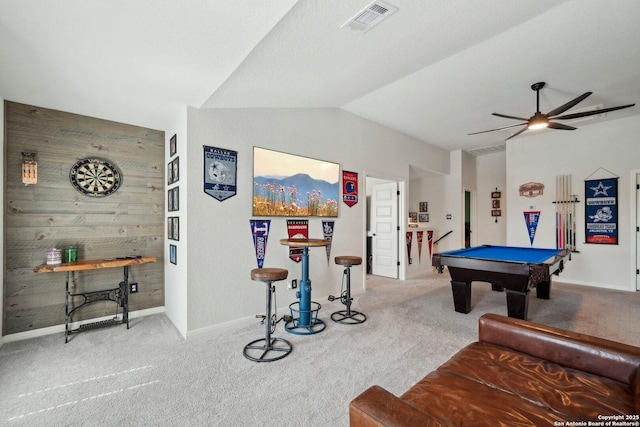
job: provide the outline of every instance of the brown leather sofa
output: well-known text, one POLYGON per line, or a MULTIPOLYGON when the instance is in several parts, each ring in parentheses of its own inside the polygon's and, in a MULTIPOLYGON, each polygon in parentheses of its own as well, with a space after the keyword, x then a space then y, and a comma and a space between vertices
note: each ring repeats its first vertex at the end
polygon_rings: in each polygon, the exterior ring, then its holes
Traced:
POLYGON ((479 319, 479 340, 466 347, 399 397, 378 386, 372 386, 353 400, 349 408, 351 426, 492 426, 503 426, 640 425, 640 348, 586 335, 493 314, 486 314, 479 319))

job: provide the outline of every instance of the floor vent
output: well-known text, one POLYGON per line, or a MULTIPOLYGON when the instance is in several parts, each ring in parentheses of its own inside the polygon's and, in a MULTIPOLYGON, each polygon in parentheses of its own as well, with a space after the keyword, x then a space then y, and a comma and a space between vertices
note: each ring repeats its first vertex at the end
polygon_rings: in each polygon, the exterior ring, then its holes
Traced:
POLYGON ((379 23, 397 11, 398 8, 382 1, 374 1, 348 21, 341 27, 347 27, 354 30, 366 32, 379 23))

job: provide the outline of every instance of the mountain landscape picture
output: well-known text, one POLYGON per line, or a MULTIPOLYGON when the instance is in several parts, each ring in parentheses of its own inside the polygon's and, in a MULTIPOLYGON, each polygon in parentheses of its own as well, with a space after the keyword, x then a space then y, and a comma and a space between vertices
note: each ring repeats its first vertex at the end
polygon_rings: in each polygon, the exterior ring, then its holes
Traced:
POLYGON ((254 147, 253 216, 280 216, 303 217, 317 216, 326 217, 338 217, 339 179, 339 164, 254 147))

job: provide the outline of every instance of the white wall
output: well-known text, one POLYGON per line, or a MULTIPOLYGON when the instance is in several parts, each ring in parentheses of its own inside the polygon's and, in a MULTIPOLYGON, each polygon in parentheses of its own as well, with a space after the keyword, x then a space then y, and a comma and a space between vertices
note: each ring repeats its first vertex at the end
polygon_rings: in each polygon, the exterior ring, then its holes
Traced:
POLYGON ((506 152, 505 151, 482 155, 476 158, 477 180, 477 213, 478 225, 474 230, 478 244, 502 245, 506 245, 506 209, 508 201, 506 197, 506 152), (503 194, 500 200, 502 216, 497 218, 491 217, 492 204, 491 193, 497 190, 503 194))
MULTIPOLYGON (((249 273, 256 263, 250 227, 252 195, 252 147, 257 146, 299 155, 340 163, 341 168, 359 173, 360 199, 358 204, 350 208, 339 201, 339 216, 336 220, 331 255, 346 254, 365 257, 365 174, 409 182, 409 163, 422 165, 426 169, 447 173, 449 164, 449 153, 426 144, 338 109, 288 109, 210 110, 189 108, 188 113, 188 167, 183 167, 182 172, 188 174, 189 249, 188 266, 188 328, 190 333, 253 316, 264 311, 264 285, 250 280, 249 273), (238 194, 221 203, 203 192, 203 144, 238 151, 238 194)), ((311 248, 310 253, 310 274, 313 300, 322 303, 329 294, 337 294, 340 289, 342 269, 327 260, 324 249, 311 248)), ((266 252, 265 267, 280 267, 289 269, 289 278, 300 278, 300 265, 288 260, 288 248, 279 244, 279 239, 287 237, 286 218, 273 217, 266 252)), ((296 300, 294 290, 288 290, 283 282, 276 285, 278 307, 285 307, 296 300)), ((352 287, 355 293, 364 288, 364 265, 352 268, 352 287)), ((312 217, 309 221, 309 237, 322 238, 321 219, 312 217)))
POLYGON ((507 244, 517 246, 530 246, 524 219, 523 212, 530 209, 542 211, 533 247, 555 247, 555 181, 555 175, 572 175, 572 193, 578 195, 580 202, 577 206, 577 254, 573 254, 559 280, 571 283, 635 291, 635 269, 630 254, 635 252, 636 238, 635 219, 631 219, 632 188, 636 181, 631 182, 631 171, 640 169, 640 145, 637 140, 640 133, 640 116, 634 116, 602 123, 578 123, 579 129, 571 132, 552 130, 526 137, 518 138, 508 141, 506 154, 507 164, 507 244), (619 176, 618 196, 619 210, 619 245, 584 245, 584 181, 601 168, 619 176), (519 197, 518 186, 528 182, 539 182, 545 185, 544 195, 534 198, 519 197))
MULTIPOLYGON (((189 176, 186 172, 188 139, 187 130, 187 111, 185 106, 181 113, 176 114, 174 122, 166 127, 165 136, 165 175, 168 162, 176 158, 170 156, 170 139, 175 134, 177 142, 176 146, 179 159, 180 175, 179 180, 176 184, 179 188, 179 199, 180 210, 176 212, 167 212, 166 204, 164 210, 166 217, 180 216, 180 241, 167 240, 167 227, 165 226, 165 273, 165 313, 183 336, 187 337, 188 323, 187 315, 188 307, 187 303, 188 287, 187 272, 188 246, 188 234, 186 233, 188 221, 188 217, 186 208, 188 203, 188 189, 189 176), (171 264, 169 260, 169 244, 177 246, 177 264, 171 264)), ((167 202, 167 197, 165 197, 165 205, 167 202)), ((171 184, 170 188, 175 187, 171 184)))

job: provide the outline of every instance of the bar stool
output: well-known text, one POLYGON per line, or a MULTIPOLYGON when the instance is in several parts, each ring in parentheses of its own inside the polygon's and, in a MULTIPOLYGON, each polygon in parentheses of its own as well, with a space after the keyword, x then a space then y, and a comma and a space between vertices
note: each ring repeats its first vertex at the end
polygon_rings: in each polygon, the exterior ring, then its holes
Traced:
POLYGON ((269 362, 281 359, 287 356, 292 350, 292 346, 289 341, 279 338, 272 338, 271 335, 275 330, 278 321, 276 314, 271 315, 272 301, 272 293, 275 294, 275 287, 272 282, 286 279, 288 275, 288 270, 279 268, 259 268, 251 270, 251 279, 264 282, 266 285, 266 314, 264 319, 265 329, 265 338, 258 339, 251 342, 244 347, 243 354, 247 359, 257 362, 269 362))
MULTIPOLYGON (((331 314, 331 319, 335 322, 345 324, 359 324, 366 321, 366 314, 350 309, 353 299, 350 292, 350 266, 360 265, 362 262, 362 258, 357 256, 335 256, 335 262, 337 265, 341 265, 345 267, 343 277, 342 287, 344 288, 344 278, 346 275, 346 290, 341 291, 340 299, 342 303, 346 305, 346 310, 337 311, 331 314)), ((337 298, 331 295, 328 299, 333 302, 337 298)))

